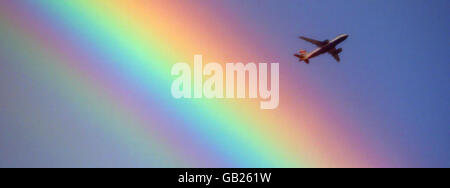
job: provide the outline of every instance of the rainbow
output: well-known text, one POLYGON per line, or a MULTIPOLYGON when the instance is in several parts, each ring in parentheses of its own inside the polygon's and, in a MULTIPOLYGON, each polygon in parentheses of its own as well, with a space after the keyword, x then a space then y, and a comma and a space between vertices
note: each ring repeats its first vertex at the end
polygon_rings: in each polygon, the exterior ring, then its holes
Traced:
POLYGON ((112 134, 126 150, 136 153, 136 164, 146 167, 366 167, 389 166, 390 162, 379 157, 383 153, 355 132, 340 129, 338 125, 355 123, 351 118, 332 111, 324 99, 328 95, 321 93, 312 94, 303 92, 314 88, 314 83, 302 83, 302 76, 290 69, 286 58, 278 56, 280 50, 271 48, 272 42, 269 35, 249 26, 241 13, 228 12, 227 8, 202 1, 123 1, 1 1, 0 6, 0 25, 2 32, 2 40, 8 44, 8 48, 0 50, 5 53, 3 61, 14 62, 22 69, 27 71, 33 78, 46 81, 46 87, 58 88, 74 109, 86 113, 105 134, 112 134), (194 54, 203 54, 206 62, 280 62, 280 106, 275 110, 260 110, 258 100, 242 99, 225 100, 209 99, 175 100, 169 92, 173 78, 170 73, 171 67, 178 62, 193 63, 194 54))

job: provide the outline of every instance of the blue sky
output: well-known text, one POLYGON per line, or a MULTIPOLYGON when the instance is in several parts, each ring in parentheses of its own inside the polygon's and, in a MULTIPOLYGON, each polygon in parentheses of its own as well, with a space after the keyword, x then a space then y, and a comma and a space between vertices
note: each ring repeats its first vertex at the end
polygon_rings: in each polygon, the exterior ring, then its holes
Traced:
MULTIPOLYGON (((275 59, 279 61, 281 70, 281 87, 290 87, 289 91, 301 91, 304 97, 319 94, 324 97, 323 102, 330 109, 322 109, 332 116, 335 112, 352 121, 347 125, 329 125, 332 129, 352 130, 365 137, 373 146, 386 151, 382 156, 388 157, 396 166, 435 167, 450 167, 450 66, 449 62, 450 32, 450 0, 261 0, 193 1, 215 6, 219 10, 229 12, 244 23, 248 23, 247 28, 237 26, 229 30, 249 29, 244 32, 256 34, 248 37, 258 38, 265 49, 269 49, 267 56, 259 59, 275 59), (331 56, 325 55, 312 59, 310 64, 299 63, 293 54, 301 49, 313 50, 314 46, 297 38, 301 35, 320 40, 331 39, 344 32, 351 36, 342 44, 341 63, 337 64, 331 56), (298 80, 298 85, 285 86, 286 80, 298 80), (305 91, 305 83, 311 86, 305 91)), ((105 124, 112 129, 120 126, 120 122, 105 122, 92 116, 89 111, 81 112, 74 110, 60 111, 73 108, 67 101, 68 96, 61 94, 61 88, 56 88, 44 80, 35 79, 19 66, 25 62, 7 62, 6 58, 0 54, 0 62, 6 62, 8 67, 0 69, 0 86, 4 89, 0 93, 0 124, 18 126, 0 126, 4 135, 0 137, 0 145, 7 149, 0 150, 0 166, 102 166, 140 166, 146 164, 145 156, 138 156, 134 151, 118 152, 129 148, 121 140, 115 137, 113 131, 104 133, 98 125, 105 124), (67 121, 77 126, 56 127, 53 125, 65 125, 67 121), (21 113, 32 116, 18 118, 21 113), (26 125, 37 125, 32 129, 27 129, 26 125), (65 140, 65 142, 54 142, 54 140, 65 140), (40 130, 53 130, 48 133, 40 130), (70 155, 77 152, 79 156, 70 155), (37 100, 29 96, 36 96, 37 100)), ((0 40, 8 41, 8 34, 0 35, 0 40)), ((154 158, 155 166, 162 165, 154 158)), ((25 54, 24 58, 32 58, 31 54, 25 54)), ((228 18, 221 17, 217 20, 228 18)))
POLYGON ((396 161, 400 164, 410 163, 419 166, 450 166, 450 86, 450 66, 449 62, 450 32, 450 1, 442 0, 427 1, 423 0, 345 0, 341 1, 331 0, 310 1, 288 0, 279 1, 260 0, 256 1, 233 1, 229 3, 230 8, 245 15, 246 22, 253 20, 252 27, 268 36, 267 40, 273 44, 272 48, 279 53, 280 49, 287 54, 277 54, 285 65, 282 71, 289 72, 293 71, 309 82, 317 84, 317 92, 330 93, 331 99, 325 99, 335 108, 345 114, 358 116, 360 129, 373 139, 379 139, 380 147, 390 147, 402 156, 398 160, 408 159, 411 161, 396 161), (330 39, 342 33, 350 33, 350 38, 341 45, 343 49, 341 64, 337 64, 330 56, 325 55, 311 60, 312 65, 294 64, 293 53, 300 49, 313 50, 314 46, 296 39, 301 35, 321 40, 330 39))

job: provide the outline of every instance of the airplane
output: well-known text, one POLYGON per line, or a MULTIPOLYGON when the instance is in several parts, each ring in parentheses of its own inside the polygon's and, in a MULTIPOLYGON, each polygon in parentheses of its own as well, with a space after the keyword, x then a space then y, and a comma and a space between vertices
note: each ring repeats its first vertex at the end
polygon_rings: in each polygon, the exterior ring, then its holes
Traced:
POLYGON ((336 49, 336 46, 341 43, 349 37, 349 35, 347 34, 343 34, 338 36, 334 39, 330 41, 328 40, 320 41, 301 36, 299 38, 311 43, 317 46, 318 48, 312 52, 308 53, 304 50, 300 50, 298 54, 294 54, 295 57, 298 57, 300 62, 303 61, 307 64, 309 64, 310 59, 323 54, 328 53, 333 56, 336 61, 340 62, 339 52, 340 53, 342 52, 342 48, 336 49))

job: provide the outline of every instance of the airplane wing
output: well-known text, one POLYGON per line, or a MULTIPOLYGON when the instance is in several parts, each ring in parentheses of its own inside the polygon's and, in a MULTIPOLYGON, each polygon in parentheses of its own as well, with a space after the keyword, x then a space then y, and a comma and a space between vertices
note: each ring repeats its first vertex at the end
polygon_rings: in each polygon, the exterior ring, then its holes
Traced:
POLYGON ((337 49, 335 48, 331 50, 328 52, 328 53, 333 56, 334 59, 338 62, 340 62, 340 58, 339 53, 343 52, 342 51, 342 48, 337 49))
POLYGON ((301 39, 311 43, 317 46, 317 47, 321 47, 325 44, 323 42, 316 40, 301 36, 302 37, 298 37, 301 39))
POLYGON ((332 55, 334 59, 338 62, 340 62, 340 59, 339 54, 335 53, 330 53, 330 55, 332 55))

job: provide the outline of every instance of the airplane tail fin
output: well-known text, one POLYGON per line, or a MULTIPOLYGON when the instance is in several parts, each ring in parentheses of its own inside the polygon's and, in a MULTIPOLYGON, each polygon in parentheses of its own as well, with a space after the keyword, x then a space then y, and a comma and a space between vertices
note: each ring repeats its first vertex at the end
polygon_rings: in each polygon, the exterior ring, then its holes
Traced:
POLYGON ((306 64, 309 64, 309 59, 307 59, 305 58, 307 54, 307 51, 305 50, 301 50, 300 49, 299 54, 295 54, 294 56, 298 57, 300 61, 305 61, 306 64))
POLYGON ((307 51, 305 50, 301 50, 298 52, 302 55, 306 55, 307 53, 307 51))

